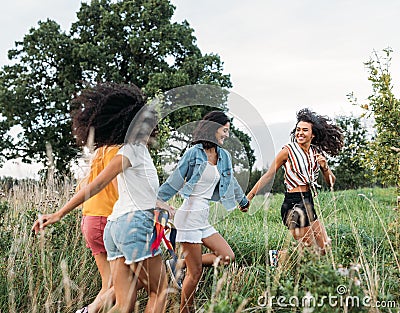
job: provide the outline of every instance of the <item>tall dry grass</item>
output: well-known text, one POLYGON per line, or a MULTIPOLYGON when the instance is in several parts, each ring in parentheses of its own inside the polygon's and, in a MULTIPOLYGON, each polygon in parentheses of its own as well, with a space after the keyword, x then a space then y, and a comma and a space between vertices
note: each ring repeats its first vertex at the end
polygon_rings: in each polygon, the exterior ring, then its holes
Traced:
MULTIPOLYGON (((299 246, 291 237, 280 221, 280 207, 283 195, 276 195, 267 201, 259 195, 253 202, 250 215, 237 211, 227 214, 216 207, 212 217, 216 227, 231 245, 236 255, 236 261, 230 266, 205 269, 196 296, 197 312, 312 312, 398 312, 399 308, 387 306, 400 303, 399 232, 399 211, 393 210, 395 203, 395 189, 365 189, 356 191, 320 193, 316 202, 318 213, 332 239, 332 250, 325 256, 319 256, 311 250, 299 246), (386 302, 386 307, 376 307, 357 304, 347 305, 339 304, 335 306, 322 301, 322 307, 312 303, 301 303, 307 297, 319 300, 330 295, 345 300, 351 297, 362 299, 369 296, 371 304, 386 302), (270 266, 268 260, 268 249, 287 250, 287 259, 276 268, 270 266), (279 297, 298 299, 299 305, 282 307, 276 302, 279 297), (342 294, 337 293, 339 286, 346 290, 342 294)), ((80 211, 76 210, 38 235, 31 234, 31 225, 40 213, 53 212, 64 204, 74 191, 74 185, 68 181, 44 184, 29 182, 15 186, 8 192, 4 192, 0 201, 0 267, 0 312, 72 312, 93 300, 100 288, 100 278, 90 252, 85 248, 80 231, 80 211)), ((169 295, 168 312, 179 312, 179 293, 171 287, 169 295)), ((147 298, 145 292, 140 292, 136 312, 142 312, 147 298)))

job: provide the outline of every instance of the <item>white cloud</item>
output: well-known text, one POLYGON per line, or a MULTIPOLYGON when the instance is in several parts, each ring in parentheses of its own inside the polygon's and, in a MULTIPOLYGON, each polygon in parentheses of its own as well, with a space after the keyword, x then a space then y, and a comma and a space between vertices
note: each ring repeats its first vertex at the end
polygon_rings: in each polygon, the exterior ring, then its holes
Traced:
POLYGON ((285 119, 288 111, 292 110, 292 116, 299 107, 310 106, 321 113, 333 115, 339 112, 358 112, 359 110, 347 101, 346 95, 353 91, 362 102, 371 93, 371 86, 367 79, 368 75, 363 63, 368 60, 373 50, 380 50, 389 46, 394 49, 393 74, 395 84, 399 78, 395 69, 400 65, 400 38, 396 33, 400 23, 396 16, 400 8, 400 3, 396 1, 310 1, 216 1, 172 0, 177 8, 175 17, 178 22, 186 18, 195 30, 199 46, 203 52, 214 52, 219 54, 225 63, 225 71, 231 74, 234 91, 250 101, 266 118, 267 122, 285 119))
POLYGON ((0 169, 0 177, 4 177, 9 176, 17 178, 23 178, 28 177, 30 178, 39 179, 38 171, 44 168, 42 164, 28 164, 24 163, 20 160, 10 160, 6 162, 5 162, 0 169))
POLYGON ((44 21, 48 19, 55 20, 65 30, 69 29, 71 24, 76 18, 76 13, 80 7, 81 0, 59 0, 55 1, 49 0, 16 0, 12 1, 4 1, 0 15, 0 27, 2 30, 2 34, 0 44, 0 65, 8 63, 7 52, 9 50, 15 48, 15 42, 22 40, 32 27, 36 28, 39 21, 44 21))

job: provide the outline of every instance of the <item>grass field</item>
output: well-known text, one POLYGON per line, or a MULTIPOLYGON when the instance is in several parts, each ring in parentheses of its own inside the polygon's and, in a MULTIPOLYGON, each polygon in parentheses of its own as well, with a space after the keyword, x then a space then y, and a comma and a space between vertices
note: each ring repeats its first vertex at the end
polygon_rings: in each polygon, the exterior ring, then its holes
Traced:
MULTIPOLYGON (((197 312, 400 312, 400 232, 399 211, 395 209, 395 189, 368 189, 319 194, 316 200, 317 213, 325 225, 332 240, 332 249, 326 256, 320 257, 311 250, 299 247, 282 224, 280 217, 280 206, 284 195, 275 195, 267 199, 258 195, 253 202, 250 212, 246 214, 236 210, 228 215, 216 206, 213 217, 216 227, 231 245, 236 255, 236 261, 228 267, 205 269, 197 292, 197 312), (277 267, 268 266, 268 249, 286 250, 287 259, 277 267)), ((30 230, 39 213, 52 212, 61 206, 71 195, 72 187, 66 183, 59 186, 22 185, 15 187, 11 194, 3 194, 0 203, 0 312, 73 312, 92 300, 100 288, 100 279, 90 252, 85 248, 80 231, 80 210, 70 214, 59 223, 50 227, 41 235, 33 236, 30 230)), ((172 289, 169 295, 168 312, 178 312, 179 294, 172 289)), ((140 293, 136 312, 141 312, 147 295, 140 293)))

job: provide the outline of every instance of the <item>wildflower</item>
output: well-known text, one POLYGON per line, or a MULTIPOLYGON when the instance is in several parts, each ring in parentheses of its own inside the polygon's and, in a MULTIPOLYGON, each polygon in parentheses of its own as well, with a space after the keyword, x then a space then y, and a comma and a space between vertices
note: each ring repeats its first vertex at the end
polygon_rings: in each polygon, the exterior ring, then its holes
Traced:
POLYGON ((349 270, 341 265, 340 264, 337 270, 338 274, 342 276, 348 276, 349 274, 349 270))
POLYGON ((361 265, 359 264, 352 264, 350 268, 350 270, 354 271, 359 272, 359 271, 361 267, 361 265))
POLYGON ((302 302, 303 308, 303 312, 301 313, 311 313, 315 310, 314 309, 311 304, 315 303, 315 298, 313 296, 311 293, 312 292, 307 291, 306 295, 303 298, 303 304, 302 302), (312 301, 313 299, 314 301, 312 301))

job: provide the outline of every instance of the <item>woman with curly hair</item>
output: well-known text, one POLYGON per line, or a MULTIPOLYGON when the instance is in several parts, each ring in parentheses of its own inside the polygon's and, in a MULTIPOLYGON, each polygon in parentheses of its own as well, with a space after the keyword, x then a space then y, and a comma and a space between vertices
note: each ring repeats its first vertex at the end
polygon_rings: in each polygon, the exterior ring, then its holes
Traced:
MULTIPOLYGON (((151 251, 149 241, 153 232, 154 211, 159 183, 157 173, 146 145, 156 124, 155 114, 145 106, 145 98, 139 88, 133 85, 109 84, 98 84, 92 88, 86 89, 72 101, 73 111, 73 129, 79 146, 90 142, 92 133, 93 146, 99 151, 111 151, 113 146, 119 148, 106 164, 101 164, 102 170, 92 171, 88 184, 84 186, 58 211, 52 214, 45 214, 34 223, 33 230, 37 232, 54 223, 83 203, 84 208, 90 206, 90 213, 82 220, 88 224, 87 231, 91 237, 95 231, 98 239, 96 244, 105 248, 106 253, 96 258, 103 281, 102 290, 109 287, 111 274, 115 297, 115 304, 109 312, 132 312, 134 308, 137 288, 145 287, 149 295, 146 312, 161 312, 165 311, 167 280, 159 249, 151 251), (111 187, 116 177, 117 182, 118 200, 103 193, 111 187), (107 215, 107 222, 105 226, 103 219, 92 217, 107 215), (109 210, 110 202, 116 200, 111 213, 109 210), (105 255, 110 263, 109 269, 105 263, 105 255), (99 214, 106 206, 108 211, 103 214, 99 214), (104 229, 104 237, 99 235, 104 229)), ((77 312, 95 312, 100 309, 100 305, 90 305, 77 312)), ((101 294, 98 298, 99 302, 104 302, 101 294)))
POLYGON ((308 109, 302 109, 297 114, 297 121, 296 126, 291 133, 292 142, 284 146, 275 158, 267 172, 263 175, 247 195, 250 201, 264 186, 273 184, 274 175, 282 165, 285 171, 284 182, 287 189, 281 209, 281 215, 283 223, 290 231, 295 239, 307 246, 315 245, 323 256, 326 252, 326 248, 330 245, 330 240, 323 225, 318 219, 314 208, 313 195, 316 195, 317 180, 320 170, 324 179, 329 186, 333 186, 336 178, 328 165, 325 153, 331 156, 337 156, 343 146, 343 137, 341 129, 332 123, 328 117, 318 115, 308 109))
MULTIPOLYGON (((114 288, 111 285, 111 271, 109 262, 107 260, 107 253, 103 242, 104 229, 107 222, 107 218, 112 212, 113 207, 118 198, 117 183, 115 179, 97 194, 82 204, 82 211, 81 230, 87 246, 90 249, 95 260, 96 265, 101 277, 101 289, 92 303, 76 311, 76 313, 87 313, 98 312, 108 303, 112 304, 115 300, 114 288)), ((119 145, 105 145, 97 148, 94 152, 94 155, 91 161, 90 170, 89 174, 82 181, 79 185, 77 191, 93 181, 110 162, 117 153, 120 147, 119 145)))

